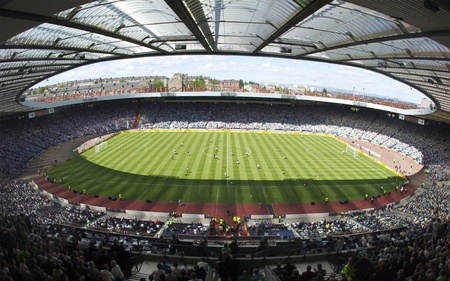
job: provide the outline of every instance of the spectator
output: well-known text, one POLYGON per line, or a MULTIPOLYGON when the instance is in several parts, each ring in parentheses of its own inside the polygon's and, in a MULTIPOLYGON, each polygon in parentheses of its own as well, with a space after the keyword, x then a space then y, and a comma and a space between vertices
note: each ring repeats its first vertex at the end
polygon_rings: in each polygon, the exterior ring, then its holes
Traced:
POLYGON ((251 276, 248 275, 246 270, 243 270, 241 275, 238 277, 237 281, 251 281, 252 277, 251 279, 251 276))
POLYGON ((191 273, 191 277, 190 281, 203 281, 203 279, 197 278, 197 274, 194 272, 191 273))
POLYGON ((320 264, 317 264, 317 270, 316 268, 314 269, 316 274, 320 274, 318 273, 322 274, 323 278, 326 274, 326 270, 322 268, 322 264, 318 263, 320 264))
POLYGON ((405 276, 404 271, 403 269, 399 269, 397 273, 397 277, 393 280, 396 281, 404 281, 406 280, 405 276))
POLYGON ((296 266, 290 263, 290 262, 289 260, 283 268, 284 269, 287 271, 289 276, 293 275, 292 274, 292 271, 297 268, 296 267, 296 266))
POLYGON ((93 261, 89 261, 88 266, 88 272, 86 280, 89 281, 100 281, 100 271, 96 268, 94 263, 93 261))
POLYGON ((192 269, 193 268, 186 263, 188 262, 183 262, 183 267, 182 265, 181 269, 186 271, 187 272, 191 271, 192 269))
POLYGON ((280 280, 283 281, 289 281, 292 275, 289 275, 287 270, 285 269, 283 269, 281 275, 280 280))
POLYGON ((351 281, 353 280, 354 267, 354 263, 352 258, 349 258, 347 263, 345 264, 343 269, 341 271, 342 276, 346 278, 346 280, 351 281))
POLYGON ((64 280, 65 273, 64 272, 61 267, 60 263, 56 263, 55 266, 55 267, 52 273, 52 277, 53 281, 60 281, 64 280))
POLYGON ((168 269, 172 268, 168 265, 166 260, 164 259, 163 258, 161 265, 161 270, 165 271, 167 274, 168 269))
POLYGON ((283 272, 283 268, 280 266, 282 266, 280 262, 278 262, 276 267, 271 270, 275 273, 274 274, 281 278, 282 272, 283 272))
POLYGON ((197 264, 197 265, 199 268, 203 268, 206 272, 207 271, 209 266, 207 262, 206 263, 206 258, 202 257, 200 261, 197 264))
POLYGON ((203 280, 205 280, 206 276, 206 272, 204 268, 202 267, 197 266, 199 265, 194 265, 193 271, 196 275, 197 278, 203 280))
POLYGON ((183 269, 181 271, 181 277, 177 279, 179 280, 177 281, 188 281, 189 279, 187 276, 187 271, 183 269))
POLYGON ((110 271, 109 272, 109 268, 108 264, 104 264, 103 267, 102 271, 101 269, 100 272, 101 280, 104 281, 114 281, 114 277, 110 271))
POLYGON ((176 262, 173 263, 172 271, 173 275, 177 277, 175 278, 180 278, 181 276, 181 271, 182 269, 178 267, 178 263, 176 262))
POLYGON ((328 281, 336 281, 337 279, 336 280, 336 275, 333 271, 330 275, 330 278, 329 276, 328 281))
POLYGON ((162 281, 160 277, 163 273, 165 275, 166 272, 160 268, 162 268, 162 266, 159 262, 157 265, 157 269, 152 272, 150 276, 152 277, 150 279, 154 281, 162 281))
POLYGON ((173 273, 172 269, 169 268, 167 271, 167 273, 165 277, 165 280, 168 281, 177 281, 177 278, 173 273))
POLYGON ((301 281, 305 280, 302 275, 301 276, 298 270, 299 269, 293 269, 292 273, 288 280, 291 281, 301 281))
POLYGON ((323 281, 324 279, 324 275, 321 274, 323 273, 319 273, 312 279, 310 280, 315 281, 323 281))
POLYGON ((253 276, 252 281, 265 281, 265 278, 264 273, 257 268, 254 268, 253 271, 253 276))
POLYGON ((302 274, 302 278, 304 281, 308 281, 314 278, 316 274, 310 270, 313 268, 309 265, 308 264, 306 271, 305 270, 302 274))
POLYGON ((113 275, 114 279, 114 281, 123 281, 125 276, 120 267, 116 262, 115 260, 112 260, 110 264, 111 264, 111 274, 113 275))

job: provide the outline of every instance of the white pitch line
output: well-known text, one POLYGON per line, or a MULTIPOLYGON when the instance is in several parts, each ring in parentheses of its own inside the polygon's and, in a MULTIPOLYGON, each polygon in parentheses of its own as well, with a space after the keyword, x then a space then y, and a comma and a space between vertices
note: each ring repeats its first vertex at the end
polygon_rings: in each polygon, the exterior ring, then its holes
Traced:
POLYGON ((184 211, 185 210, 189 201, 191 194, 192 188, 192 184, 190 184, 189 187, 188 195, 184 205, 185 205, 184 211))
POLYGON ((226 185, 228 188, 228 181, 229 175, 228 166, 229 162, 228 151, 229 135, 230 134, 226 133, 226 138, 227 136, 226 141, 226 185))
POLYGON ((265 188, 263 187, 261 187, 262 189, 266 204, 266 206, 269 202, 268 203, 267 197, 265 192, 265 188))
POLYGON ((145 151, 144 149, 145 152, 148 148, 147 145, 143 144, 145 145, 143 145, 137 149, 132 153, 128 156, 115 166, 115 167, 119 167, 120 165, 126 161, 135 154, 135 153, 140 152, 141 148, 144 147, 145 147, 145 151))

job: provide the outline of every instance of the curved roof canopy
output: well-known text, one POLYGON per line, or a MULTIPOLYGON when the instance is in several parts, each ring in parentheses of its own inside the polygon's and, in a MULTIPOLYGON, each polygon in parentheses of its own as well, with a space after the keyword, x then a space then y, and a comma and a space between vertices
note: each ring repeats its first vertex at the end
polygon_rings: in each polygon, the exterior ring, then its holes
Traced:
POLYGON ((33 110, 20 104, 17 98, 26 90, 42 80, 70 69, 95 62, 145 56, 158 56, 182 54, 232 54, 254 56, 267 56, 327 62, 360 67, 383 74, 403 82, 424 93, 436 103, 438 111, 428 118, 450 122, 450 6, 447 0, 353 0, 349 1, 313 0, 101 0, 97 1, 77 0, 68 1, 48 0, 33 1, 13 0, 2 0, 0 6, 0 115, 33 110))

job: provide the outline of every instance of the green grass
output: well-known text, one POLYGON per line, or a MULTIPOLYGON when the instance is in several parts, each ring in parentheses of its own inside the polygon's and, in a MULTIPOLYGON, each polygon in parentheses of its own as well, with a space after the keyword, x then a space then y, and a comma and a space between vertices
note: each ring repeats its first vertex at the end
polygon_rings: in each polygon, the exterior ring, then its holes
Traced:
POLYGON ((87 193, 103 196, 116 196, 120 193, 125 198, 168 202, 180 199, 184 202, 199 203, 286 203, 323 202, 326 196, 330 201, 351 200, 361 198, 367 193, 371 196, 380 193, 379 186, 383 185, 387 191, 394 190, 396 185, 404 181, 401 177, 361 153, 356 157, 349 153, 341 154, 347 145, 333 137, 307 134, 282 133, 226 132, 153 132, 124 132, 107 141, 107 148, 97 153, 93 148, 67 161, 50 171, 49 175, 56 179, 63 178, 65 185, 79 191, 86 189, 87 193), (219 158, 214 160, 214 154, 219 158))

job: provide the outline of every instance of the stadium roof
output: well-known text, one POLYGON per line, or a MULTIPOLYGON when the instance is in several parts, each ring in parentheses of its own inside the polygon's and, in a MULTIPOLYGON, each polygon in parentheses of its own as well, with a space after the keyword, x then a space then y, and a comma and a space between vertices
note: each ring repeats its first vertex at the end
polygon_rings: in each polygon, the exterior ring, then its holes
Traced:
POLYGON ((97 62, 127 58, 187 54, 228 54, 276 57, 327 62, 359 67, 383 74, 403 82, 422 92, 436 103, 438 110, 427 118, 450 123, 450 7, 448 0, 352 0, 348 1, 312 0, 102 0, 98 1, 76 0, 67 1, 55 0, 28 1, 24 0, 1 0, 0 8, 0 115, 33 110, 20 104, 18 99, 24 91, 43 80, 70 69, 97 62))

